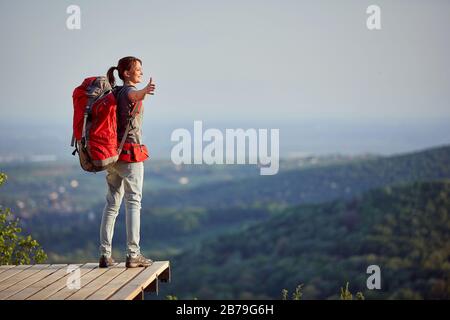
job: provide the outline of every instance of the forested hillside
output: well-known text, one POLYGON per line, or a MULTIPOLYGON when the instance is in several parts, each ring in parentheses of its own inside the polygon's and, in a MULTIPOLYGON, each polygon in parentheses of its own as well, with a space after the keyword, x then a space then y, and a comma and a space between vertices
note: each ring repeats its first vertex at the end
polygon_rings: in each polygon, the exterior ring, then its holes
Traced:
POLYGON ((438 182, 420 183, 399 187, 389 187, 369 192, 351 201, 337 201, 324 204, 293 207, 268 221, 252 226, 245 231, 219 237, 185 252, 173 261, 174 279, 179 279, 168 289, 182 297, 217 298, 279 298, 282 287, 291 289, 304 282, 304 298, 335 298, 339 287, 349 280, 355 291, 362 290, 367 298, 405 298, 450 299, 450 181, 438 182), (381 267, 382 289, 372 291, 366 290, 366 268, 373 263, 381 267))

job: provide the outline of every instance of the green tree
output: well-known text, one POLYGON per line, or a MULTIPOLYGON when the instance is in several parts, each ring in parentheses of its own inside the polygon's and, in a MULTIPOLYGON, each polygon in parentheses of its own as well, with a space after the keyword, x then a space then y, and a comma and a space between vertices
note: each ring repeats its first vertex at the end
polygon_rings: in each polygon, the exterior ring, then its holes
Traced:
MULTIPOLYGON (((0 204, 0 265, 11 264, 19 264, 42 263, 47 259, 47 256, 37 241, 33 239, 30 235, 26 236, 21 234, 22 230, 19 226, 19 219, 13 219, 13 215, 9 208, 3 208, 0 204)), ((0 187, 7 179, 6 174, 0 172, 0 187)))

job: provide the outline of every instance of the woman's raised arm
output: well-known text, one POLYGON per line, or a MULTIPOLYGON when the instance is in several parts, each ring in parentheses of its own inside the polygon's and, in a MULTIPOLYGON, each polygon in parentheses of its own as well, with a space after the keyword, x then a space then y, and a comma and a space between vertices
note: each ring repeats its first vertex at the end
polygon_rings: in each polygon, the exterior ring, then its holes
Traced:
POLYGON ((139 90, 132 90, 128 92, 128 96, 131 102, 135 102, 140 101, 145 99, 145 97, 147 94, 152 95, 154 94, 155 86, 156 85, 152 83, 152 79, 151 77, 149 82, 143 89, 139 90))

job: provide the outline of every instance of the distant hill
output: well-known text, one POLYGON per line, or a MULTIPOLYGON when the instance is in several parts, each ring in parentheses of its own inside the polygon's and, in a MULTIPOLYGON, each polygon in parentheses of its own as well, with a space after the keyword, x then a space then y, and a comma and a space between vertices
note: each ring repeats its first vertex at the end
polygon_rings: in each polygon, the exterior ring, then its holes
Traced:
POLYGON ((264 207, 271 204, 279 206, 289 206, 298 204, 317 203, 338 199, 349 199, 365 191, 382 186, 420 181, 429 181, 446 178, 450 178, 450 146, 443 146, 412 153, 366 160, 359 160, 354 162, 328 166, 280 171, 277 175, 248 178, 227 182, 206 184, 188 190, 166 191, 147 193, 143 198, 143 205, 147 207, 174 207, 183 208, 187 206, 194 206, 211 208, 248 207, 264 207))
MULTIPOLYGON (((450 180, 438 182, 415 183, 399 187, 387 187, 369 192, 350 201, 337 201, 316 205, 296 206, 264 222, 260 222, 244 231, 218 237, 187 250, 172 261, 174 280, 167 292, 182 298, 217 299, 271 298, 280 299, 282 287, 292 291, 299 283, 304 283, 304 299, 333 298, 347 280, 355 292, 361 290, 367 298, 450 299, 450 180), (373 264, 380 265, 382 289, 373 291, 366 290, 366 268, 373 264)), ((412 162, 406 158, 385 162, 386 167, 401 160, 415 166, 421 161, 428 162, 429 153, 419 155, 412 162)), ((437 157, 439 152, 431 152, 437 157)))
MULTIPOLYGON (((351 163, 331 164, 305 169, 293 169, 271 177, 259 175, 255 178, 238 178, 252 175, 238 166, 232 174, 225 167, 223 173, 218 174, 203 168, 196 169, 192 168, 183 169, 182 176, 196 172, 196 180, 203 180, 202 186, 194 187, 191 191, 178 189, 145 194, 141 214, 141 244, 146 253, 158 258, 168 259, 187 245, 231 231, 239 230, 253 223, 263 221, 277 214, 287 207, 300 204, 325 202, 336 199, 349 199, 360 194, 369 189, 421 180, 426 181, 450 177, 450 147, 440 147, 419 152, 391 157, 355 161, 351 163), (212 174, 216 180, 230 178, 228 183, 215 183, 207 182, 212 174)), ((49 206, 47 202, 45 187, 39 187, 35 178, 30 176, 30 193, 33 189, 45 194, 43 206, 38 201, 34 207, 35 213, 32 218, 22 220, 25 230, 32 233, 46 249, 53 262, 76 262, 78 257, 97 256, 98 229, 104 204, 103 198, 97 197, 99 202, 78 214, 57 214, 57 208, 52 209, 55 214, 48 215, 49 206), (73 257, 68 255, 77 252, 73 257)), ((126 237, 125 230, 124 207, 117 220, 114 239, 118 253, 122 254, 126 237)), ((94 193, 93 189, 104 189, 104 184, 96 185, 92 183, 87 191, 94 193)), ((83 199, 86 192, 78 194, 77 203, 86 204, 83 199)), ((167 173, 174 178, 177 171, 167 173)), ((150 172, 150 183, 155 172, 150 172)), ((68 198, 72 193, 67 193, 63 195, 68 198)), ((165 167, 160 172, 167 172, 165 167)), ((100 181, 104 178, 96 177, 100 181)))

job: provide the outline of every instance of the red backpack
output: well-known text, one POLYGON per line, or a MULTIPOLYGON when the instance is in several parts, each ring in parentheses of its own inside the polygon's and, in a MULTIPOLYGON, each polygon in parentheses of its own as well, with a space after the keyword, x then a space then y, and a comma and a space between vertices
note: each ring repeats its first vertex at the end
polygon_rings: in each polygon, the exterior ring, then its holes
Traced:
POLYGON ((81 85, 74 89, 73 94, 73 106, 74 110, 73 121, 73 134, 71 144, 75 149, 72 154, 78 153, 81 167, 86 171, 95 172, 104 170, 114 163, 118 160, 124 146, 130 127, 132 121, 141 105, 141 103, 136 103, 132 111, 122 140, 118 144, 116 111, 117 107, 116 98, 118 92, 117 88, 111 88, 109 82, 105 76, 95 77, 86 78, 81 85))

